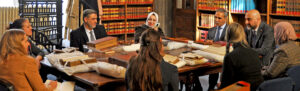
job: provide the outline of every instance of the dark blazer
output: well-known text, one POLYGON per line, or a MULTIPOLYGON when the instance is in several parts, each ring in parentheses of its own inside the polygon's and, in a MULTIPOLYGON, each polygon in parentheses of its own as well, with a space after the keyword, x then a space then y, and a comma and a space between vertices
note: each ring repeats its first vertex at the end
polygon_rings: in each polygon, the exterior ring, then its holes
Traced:
MULTIPOLYGON (((135 32, 134 37, 135 43, 139 43, 139 39, 141 35, 146 29, 150 28, 150 27, 144 24, 140 26, 138 26, 135 28, 135 32)), ((161 37, 163 38, 164 36, 164 34, 161 28, 158 28, 158 32, 159 32, 161 37)))
POLYGON ((252 48, 261 56, 262 56, 262 57, 261 61, 263 66, 266 66, 270 64, 270 61, 273 54, 273 51, 275 48, 274 33, 272 27, 271 27, 265 23, 263 22, 261 22, 257 31, 256 40, 252 40, 252 35, 253 35, 251 31, 246 28, 245 27, 245 32, 247 37, 247 41, 251 47, 252 48), (255 46, 252 46, 252 41, 255 41, 255 46))
POLYGON ((263 83, 263 78, 261 74, 261 64, 259 60, 258 54, 252 49, 243 47, 242 45, 238 43, 233 45, 234 49, 233 51, 225 55, 224 59, 223 68, 223 72, 221 78, 221 88, 223 88, 232 84, 238 81, 245 81, 250 83, 251 85, 251 90, 254 91, 255 91, 258 86, 259 86, 262 81, 263 83))
MULTIPOLYGON (((82 26, 81 26, 77 29, 71 32, 70 37, 71 37, 70 40, 70 45, 71 47, 75 47, 79 48, 80 51, 84 52, 83 45, 87 45, 86 44, 89 40, 86 33, 84 26, 83 24, 82 26)), ((107 34, 105 29, 103 25, 96 25, 95 29, 94 27, 94 32, 96 39, 99 39, 107 36, 107 34)))
MULTIPOLYGON (((163 91, 179 91, 179 84, 178 71, 177 67, 164 61, 163 59, 161 63, 160 62, 161 71, 162 79, 163 83, 162 81, 163 87, 163 91)), ((128 77, 126 75, 125 78, 126 82, 127 90, 130 91, 130 89, 127 83, 129 83, 130 79, 126 78, 128 77)), ((126 73, 127 75, 127 72, 126 73)))
POLYGON ((45 53, 32 42, 31 38, 28 38, 28 42, 30 43, 29 54, 34 57, 38 56, 39 55, 43 57, 44 59, 45 53))
MULTIPOLYGON (((216 34, 217 28, 217 27, 218 26, 214 27, 208 30, 208 32, 207 39, 212 40, 214 40, 216 34)), ((225 37, 226 29, 228 25, 226 24, 222 32, 220 39, 220 41, 225 41, 225 37)))

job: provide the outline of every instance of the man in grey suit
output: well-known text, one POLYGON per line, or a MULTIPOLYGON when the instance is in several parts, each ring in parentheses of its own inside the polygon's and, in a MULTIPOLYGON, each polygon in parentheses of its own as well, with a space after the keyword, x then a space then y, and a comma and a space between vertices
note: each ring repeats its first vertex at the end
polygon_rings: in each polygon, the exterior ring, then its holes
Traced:
POLYGON ((260 55, 260 59, 262 64, 262 66, 268 66, 270 63, 271 58, 273 54, 273 50, 275 49, 274 34, 272 27, 261 21, 261 17, 259 11, 254 9, 247 12, 245 16, 245 22, 246 26, 245 31, 247 38, 247 40, 251 48, 252 48, 260 55))

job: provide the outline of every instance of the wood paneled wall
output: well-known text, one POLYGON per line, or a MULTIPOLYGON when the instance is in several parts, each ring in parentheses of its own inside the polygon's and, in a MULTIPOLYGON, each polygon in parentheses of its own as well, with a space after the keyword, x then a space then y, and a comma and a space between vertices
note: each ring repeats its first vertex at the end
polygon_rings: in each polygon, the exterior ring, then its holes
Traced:
POLYGON ((171 37, 173 37, 172 32, 173 28, 172 30, 172 21, 173 17, 172 12, 172 3, 176 0, 155 0, 154 5, 154 11, 159 14, 160 29, 161 27, 166 36, 171 37))

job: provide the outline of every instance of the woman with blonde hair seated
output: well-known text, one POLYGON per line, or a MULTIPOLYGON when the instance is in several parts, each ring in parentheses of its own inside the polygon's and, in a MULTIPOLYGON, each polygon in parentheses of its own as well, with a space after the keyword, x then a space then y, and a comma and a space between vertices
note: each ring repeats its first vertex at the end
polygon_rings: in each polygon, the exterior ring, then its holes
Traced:
POLYGON ((286 22, 280 22, 276 24, 274 28, 274 32, 275 42, 277 46, 276 50, 275 48, 273 59, 270 66, 267 66, 263 67, 262 73, 265 78, 267 79, 281 77, 285 76, 286 71, 290 68, 294 66, 300 65, 300 48, 297 44, 296 46, 294 39, 295 41, 297 38, 295 31, 293 27, 290 23, 286 22))
POLYGON ((162 43, 161 38, 158 32, 152 29, 148 29, 142 33, 140 41, 141 45, 140 50, 137 56, 131 58, 128 66, 125 78, 128 91, 178 91, 179 80, 178 75, 178 71, 177 67, 166 62, 163 59, 164 52, 163 51, 163 47, 162 43))
POLYGON ((246 35, 245 34, 244 29, 240 24, 236 23, 231 23, 227 28, 225 36, 225 40, 227 41, 226 54, 224 58, 223 69, 222 75, 221 78, 221 86, 219 87, 223 88, 232 84, 239 81, 245 81, 251 84, 251 88, 250 86, 251 91, 255 91, 258 86, 259 86, 262 81, 263 83, 263 78, 260 71, 261 69, 261 64, 259 60, 259 55, 252 49, 250 47, 246 39, 246 35), (229 52, 229 45, 232 44, 233 48, 234 48, 232 52, 229 52))
POLYGON ((28 54, 28 49, 27 49, 29 45, 28 39, 24 31, 22 30, 9 30, 4 33, 4 34, 1 39, 0 44, 0 53, 1 51, 0 58, 0 78, 8 81, 13 84, 14 87, 16 91, 49 91, 47 90, 52 91, 55 87, 56 89, 56 82, 52 81, 49 86, 50 87, 46 87, 43 83, 41 78, 39 74, 38 68, 34 58, 30 57, 28 54))

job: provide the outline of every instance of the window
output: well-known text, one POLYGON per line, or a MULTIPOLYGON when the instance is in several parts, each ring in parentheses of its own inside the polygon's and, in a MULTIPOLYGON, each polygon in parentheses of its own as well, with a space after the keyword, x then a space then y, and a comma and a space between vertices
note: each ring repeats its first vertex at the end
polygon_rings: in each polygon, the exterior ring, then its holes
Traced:
POLYGON ((0 7, 18 7, 18 0, 0 0, 1 4, 0 2, 0 7))

